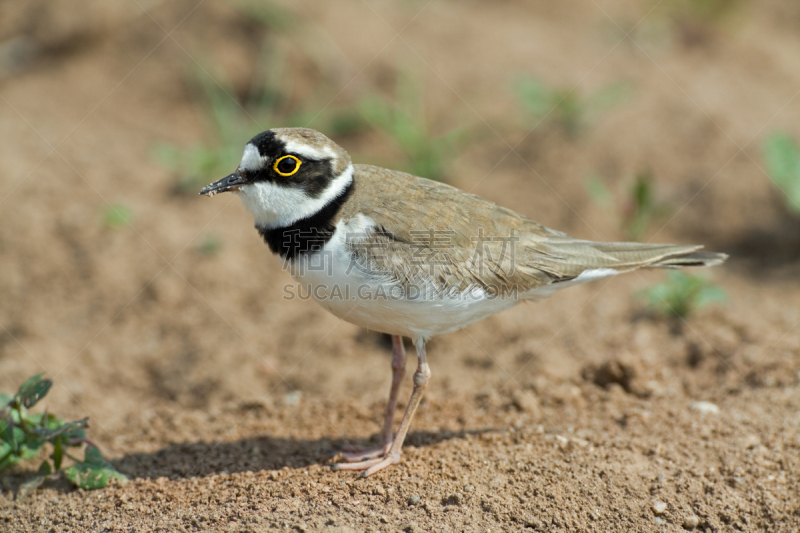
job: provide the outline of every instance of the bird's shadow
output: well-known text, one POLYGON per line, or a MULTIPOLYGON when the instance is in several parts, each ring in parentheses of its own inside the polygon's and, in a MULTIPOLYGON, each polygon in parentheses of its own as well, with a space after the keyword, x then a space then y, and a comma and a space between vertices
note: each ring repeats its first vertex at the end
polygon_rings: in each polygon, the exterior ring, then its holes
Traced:
POLYGON ((706 227, 698 226, 689 231, 688 236, 692 239, 706 244, 709 250, 728 253, 730 255, 729 268, 756 278, 797 278, 797 267, 800 262, 800 214, 790 212, 777 197, 773 202, 774 219, 750 226, 746 231, 733 236, 721 237, 706 227))
MULTIPOLYGON (((264 435, 235 441, 189 442, 168 445, 157 451, 149 453, 131 453, 111 461, 117 469, 132 479, 157 479, 163 477, 174 479, 200 478, 215 474, 228 474, 280 470, 286 467, 296 469, 330 462, 343 446, 350 444, 372 446, 378 442, 377 435, 371 439, 325 438, 316 440, 296 439, 264 435)), ((406 439, 406 444, 418 447, 428 446, 451 439, 499 431, 496 427, 476 430, 448 431, 444 430, 436 432, 417 431, 409 434, 406 439)), ((3 485, 14 494, 18 493, 20 485, 35 475, 34 471, 23 471, 3 478, 3 485)), ((44 485, 63 493, 74 489, 66 481, 61 480, 53 482, 48 482, 44 485)))

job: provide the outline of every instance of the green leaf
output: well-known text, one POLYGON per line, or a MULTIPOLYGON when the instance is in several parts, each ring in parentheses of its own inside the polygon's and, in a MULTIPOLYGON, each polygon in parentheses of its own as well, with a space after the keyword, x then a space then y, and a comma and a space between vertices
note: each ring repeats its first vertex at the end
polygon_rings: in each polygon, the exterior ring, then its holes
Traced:
POLYGON ((6 442, 10 442, 13 438, 13 432, 12 434, 13 426, 13 420, 6 418, 0 418, 0 440, 6 442))
POLYGON ((518 81, 515 88, 518 97, 525 108, 529 113, 537 117, 543 116, 550 112, 558 102, 556 95, 541 82, 531 78, 526 77, 518 81))
POLYGON ((696 307, 701 308, 713 303, 720 303, 727 300, 727 294, 721 287, 710 286, 702 289, 697 296, 696 301, 696 307))
POLYGON ((64 469, 65 476, 75 485, 86 490, 96 489, 105 487, 111 479, 117 479, 123 481, 127 481, 127 477, 116 471, 111 463, 105 459, 99 450, 93 446, 87 446, 85 453, 84 462, 73 465, 64 469))
POLYGON ((16 427, 12 418, 0 420, 0 439, 9 445, 11 449, 16 451, 19 446, 18 436, 24 439, 24 434, 21 429, 16 427))
POLYGON ((36 430, 45 429, 55 429, 60 427, 66 423, 63 420, 48 412, 42 413, 33 413, 35 414, 26 413, 25 417, 28 424, 32 426, 36 426, 36 430))
POLYGON ((86 463, 91 463, 100 464, 109 467, 112 465, 102 454, 99 449, 88 444, 85 450, 84 461, 86 463))
POLYGON ((126 227, 131 225, 133 218, 133 212, 129 207, 121 204, 116 204, 114 205, 110 205, 104 210, 103 217, 104 225, 109 228, 116 229, 126 227))
POLYGON ((651 308, 664 315, 685 318, 697 310, 709 304, 726 300, 726 294, 724 290, 712 284, 702 277, 690 275, 677 271, 671 271, 666 282, 647 289, 643 294, 647 299, 651 308))
POLYGON ((64 469, 64 474, 74 485, 85 490, 92 490, 106 487, 111 479, 117 479, 123 481, 127 481, 126 477, 115 470, 94 465, 80 463, 64 469))
POLYGON ((218 237, 209 235, 203 238, 197 246, 197 252, 205 256, 210 256, 214 255, 221 249, 222 245, 222 240, 218 237))
POLYGON ((234 8, 253 20, 262 25, 277 32, 284 32, 292 29, 296 27, 297 23, 296 17, 282 6, 272 1, 267 1, 261 0, 256 2, 248 0, 238 0, 233 3, 234 8))
POLYGON ((60 470, 64 454, 63 445, 61 439, 57 439, 54 443, 54 447, 53 458, 54 466, 56 471, 60 470))
POLYGON ((20 487, 19 492, 17 496, 20 500, 25 498, 29 495, 43 483, 46 477, 37 475, 37 476, 28 481, 24 482, 20 487))
POLYGON ((10 394, 6 393, 0 393, 0 407, 7 406, 13 401, 14 396, 10 394))
POLYGON ((17 463, 20 460, 17 456, 13 454, 13 450, 9 443, 2 442, 0 445, 0 470, 2 470, 17 463))
POLYGON ((593 202, 605 209, 611 207, 613 202, 613 196, 599 176, 595 174, 590 174, 583 183, 586 191, 589 195, 593 202))
POLYGON ((774 133, 764 142, 763 151, 769 177, 773 182, 785 195, 788 206, 793 210, 800 213, 800 148, 792 136, 780 133, 774 133))
POLYGON ((85 432, 82 430, 88 427, 88 416, 86 418, 53 427, 37 427, 32 429, 32 432, 39 437, 45 440, 51 440, 63 434, 70 438, 85 438, 85 432))
POLYGON ((587 107, 594 112, 599 113, 605 112, 625 103, 629 99, 630 87, 626 82, 612 82, 590 95, 587 99, 587 107))
POLYGON ((52 468, 49 462, 45 460, 46 461, 43 461, 38 470, 37 473, 40 476, 48 476, 52 474, 53 473, 52 468))
POLYGON ((32 438, 28 438, 20 447, 17 453, 21 459, 29 459, 37 455, 41 449, 44 445, 45 441, 40 439, 32 438))
POLYGON ((26 380, 19 388, 18 395, 20 402, 25 408, 29 408, 33 406, 48 393, 52 385, 52 380, 42 378, 43 374, 41 373, 26 380))

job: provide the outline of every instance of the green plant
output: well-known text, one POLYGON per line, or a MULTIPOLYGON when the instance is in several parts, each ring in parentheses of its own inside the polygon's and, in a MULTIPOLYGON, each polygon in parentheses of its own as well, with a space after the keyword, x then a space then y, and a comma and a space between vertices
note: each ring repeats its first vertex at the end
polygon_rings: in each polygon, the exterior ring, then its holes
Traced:
POLYGON ((667 204, 658 201, 656 197, 653 176, 649 170, 637 173, 632 184, 625 190, 616 196, 610 192, 601 179, 595 175, 591 175, 584 184, 588 194, 596 204, 618 217, 628 240, 638 241, 643 238, 652 222, 670 211, 667 204))
POLYGON ((551 88, 542 82, 531 77, 523 77, 515 83, 514 88, 517 96, 524 109, 533 117, 542 121, 548 119, 559 125, 568 136, 574 138, 587 128, 597 116, 623 103, 628 99, 628 85, 620 82, 609 84, 587 96, 581 96, 575 89, 557 88, 551 88))
POLYGON ((800 148, 792 136, 780 133, 774 133, 768 137, 763 146, 763 152, 767 167, 768 174, 773 183, 786 195, 787 206, 796 213, 800 214, 800 148))
POLYGON ((210 126, 211 136, 210 141, 185 148, 164 144, 157 145, 155 153, 156 160, 176 173, 175 193, 183 194, 194 194, 211 179, 217 179, 231 172, 239 163, 244 145, 259 129, 247 112, 236 100, 229 96, 231 89, 217 84, 199 68, 195 70, 194 80, 201 89, 205 101, 203 106, 210 126))
POLYGON ((48 393, 53 383, 38 374, 25 381, 14 395, 0 394, 0 471, 38 455, 46 443, 52 444, 53 452, 41 464, 35 477, 22 485, 19 496, 24 497, 46 480, 64 476, 76 486, 87 490, 105 487, 111 479, 126 480, 125 476, 116 471, 111 463, 106 460, 94 444, 86 438, 85 431, 88 425, 88 418, 67 423, 46 411, 42 413, 29 413, 30 409, 48 393), (85 445, 84 457, 81 461, 69 454, 68 449, 85 445), (73 464, 63 468, 64 458, 70 459, 73 464))
POLYGON ((191 83, 200 88, 202 109, 207 118, 210 134, 207 141, 185 148, 163 143, 155 146, 155 160, 176 174, 174 192, 184 195, 195 195, 204 185, 229 173, 239 165, 245 143, 256 134, 265 129, 279 127, 307 127, 312 121, 331 136, 352 133, 365 127, 355 111, 347 107, 324 107, 322 112, 314 113, 293 107, 290 103, 290 81, 285 80, 282 58, 265 52, 255 77, 262 81, 254 82, 246 99, 239 101, 232 96, 236 92, 222 77, 212 78, 208 73, 213 68, 195 68, 191 83))
POLYGON ((464 129, 452 130, 443 135, 437 136, 432 135, 428 127, 425 115, 424 96, 422 88, 408 76, 398 76, 395 94, 395 103, 381 97, 373 97, 362 100, 358 107, 362 117, 367 123, 386 134, 403 153, 405 161, 404 170, 411 174, 437 180, 443 179, 448 162, 454 156, 459 146, 465 142, 467 134, 464 129))
POLYGON ((671 9, 695 20, 711 23, 721 20, 728 16, 741 4, 741 0, 671 0, 671 9))
POLYGON ((691 275, 678 271, 670 271, 668 275, 667 281, 645 290, 642 294, 647 301, 651 309, 660 315, 684 319, 696 311, 712 303, 721 302, 727 298, 725 291, 701 276, 691 275))
POLYGON ((742 4, 742 0, 672 0, 665 4, 665 10, 671 17, 679 23, 691 23, 697 25, 713 26, 718 25, 730 17, 742 4))
POLYGON ((130 225, 133 219, 133 214, 130 208, 121 204, 114 204, 108 206, 103 213, 103 222, 105 227, 115 229, 126 227, 130 225))
POLYGON ((273 1, 267 0, 235 0, 231 3, 233 8, 263 27, 279 32, 284 32, 292 29, 296 22, 294 16, 282 6, 273 1))
POLYGON ((221 248, 223 243, 221 239, 215 236, 206 236, 199 242, 196 248, 197 253, 201 255, 208 256, 212 256, 217 254, 221 248))

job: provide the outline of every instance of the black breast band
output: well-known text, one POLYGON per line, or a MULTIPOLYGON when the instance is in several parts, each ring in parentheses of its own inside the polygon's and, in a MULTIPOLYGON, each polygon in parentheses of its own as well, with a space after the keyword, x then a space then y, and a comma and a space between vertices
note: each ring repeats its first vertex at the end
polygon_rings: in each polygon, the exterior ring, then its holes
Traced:
POLYGON ((352 180, 345 189, 318 212, 308 217, 297 221, 286 227, 268 228, 256 227, 262 237, 273 253, 279 254, 282 258, 295 259, 299 254, 312 253, 321 250, 332 237, 335 230, 334 221, 342 206, 352 194, 355 186, 352 180))

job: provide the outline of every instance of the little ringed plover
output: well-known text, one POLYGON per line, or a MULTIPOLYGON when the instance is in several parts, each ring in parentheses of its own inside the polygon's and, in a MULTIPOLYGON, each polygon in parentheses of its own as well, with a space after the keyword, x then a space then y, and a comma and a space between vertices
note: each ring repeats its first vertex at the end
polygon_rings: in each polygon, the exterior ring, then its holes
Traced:
POLYGON ((501 206, 448 185, 374 166, 353 164, 346 151, 318 131, 300 128, 272 129, 256 135, 246 144, 240 165, 234 173, 205 187, 200 193, 209 196, 229 190, 236 193, 255 220, 255 226, 272 252, 282 257, 295 279, 313 287, 313 297, 325 308, 345 321, 393 336, 392 385, 379 448, 349 451, 335 469, 362 471, 365 477, 399 461, 403 442, 430 376, 424 343, 434 336, 452 332, 525 301, 541 299, 563 288, 641 268, 719 265, 727 258, 725 254, 702 252, 700 245, 682 245, 593 242, 571 238, 501 206), (413 391, 396 435, 392 434, 395 405, 406 362, 402 337, 409 337, 415 345, 418 359, 413 391))

